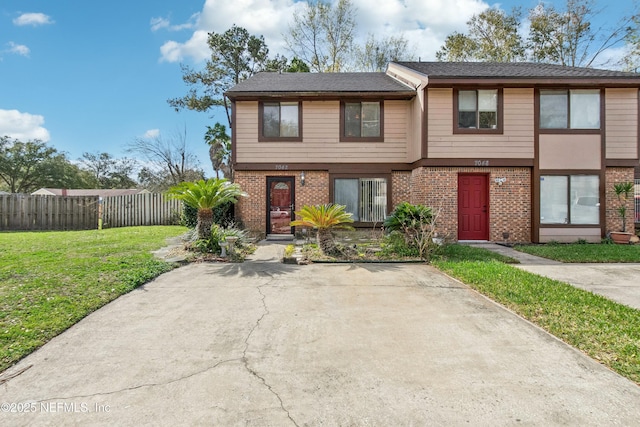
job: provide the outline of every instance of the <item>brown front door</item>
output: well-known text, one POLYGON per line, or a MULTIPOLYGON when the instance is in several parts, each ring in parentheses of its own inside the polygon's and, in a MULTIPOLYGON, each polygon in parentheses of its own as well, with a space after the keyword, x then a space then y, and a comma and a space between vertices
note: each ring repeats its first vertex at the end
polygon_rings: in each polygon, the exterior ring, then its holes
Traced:
POLYGON ((292 227, 289 225, 292 220, 294 206, 294 177, 267 177, 267 234, 292 234, 292 227))
POLYGON ((489 240, 488 212, 489 210, 488 195, 488 175, 482 174, 475 175, 467 174, 460 174, 458 177, 458 240, 489 240))

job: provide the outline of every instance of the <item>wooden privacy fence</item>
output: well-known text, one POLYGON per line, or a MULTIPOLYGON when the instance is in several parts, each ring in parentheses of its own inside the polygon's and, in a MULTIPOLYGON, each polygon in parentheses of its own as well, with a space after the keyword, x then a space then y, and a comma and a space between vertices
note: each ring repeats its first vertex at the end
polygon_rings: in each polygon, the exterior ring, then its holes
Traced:
POLYGON ((115 196, 106 197, 102 199, 102 226, 106 228, 117 227, 135 226, 152 225, 169 225, 179 223, 180 216, 182 211, 182 201, 167 198, 165 195, 156 193, 115 196))
POLYGON ((96 229, 98 225, 98 212, 99 198, 95 196, 46 196, 19 194, 11 194, 9 195, 0 195, 0 230, 77 230, 96 229))

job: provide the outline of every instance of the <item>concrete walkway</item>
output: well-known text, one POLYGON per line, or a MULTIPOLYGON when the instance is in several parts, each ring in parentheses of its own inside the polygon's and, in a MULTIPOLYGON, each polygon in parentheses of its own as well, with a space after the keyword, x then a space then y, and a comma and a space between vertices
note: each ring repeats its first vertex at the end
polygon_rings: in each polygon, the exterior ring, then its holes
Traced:
POLYGON ((553 279, 568 283, 574 286, 606 297, 612 300, 640 310, 640 263, 563 263, 531 255, 517 251, 512 248, 492 243, 473 243, 474 246, 481 247, 519 260, 521 264, 514 264, 514 266, 533 273, 553 279))
POLYGON ((290 266, 277 262, 285 245, 261 245, 253 258, 242 264, 193 263, 175 270, 99 309, 0 376, 0 426, 42 425, 123 426, 156 425, 276 426, 502 425, 567 426, 637 425, 640 415, 640 388, 529 323, 426 264, 357 264, 290 266))

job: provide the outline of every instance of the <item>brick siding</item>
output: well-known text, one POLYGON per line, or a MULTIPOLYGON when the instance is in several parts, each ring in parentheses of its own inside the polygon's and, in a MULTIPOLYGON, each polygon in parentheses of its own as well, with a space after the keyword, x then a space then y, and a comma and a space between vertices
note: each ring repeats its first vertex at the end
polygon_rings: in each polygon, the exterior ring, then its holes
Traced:
MULTIPOLYGON (((619 202, 613 188, 615 183, 628 182, 634 182, 634 168, 627 168, 611 167, 606 169, 606 232, 622 230, 622 220, 617 210, 619 206, 619 202)), ((626 232, 634 232, 634 212, 635 212, 633 192, 627 203, 626 232)))
MULTIPOLYGON (((490 202, 489 225, 490 241, 504 241, 503 232, 509 232, 508 242, 531 242, 531 171, 527 168, 430 168, 424 167, 408 172, 400 171, 392 173, 392 204, 389 211, 402 201, 429 206, 440 211, 438 233, 452 240, 457 240, 457 182, 459 173, 489 173, 489 192, 490 202), (499 177, 507 180, 499 186, 494 180, 499 177)), ((236 208, 236 214, 243 226, 255 235, 265 236, 266 206, 266 180, 268 176, 295 176, 295 205, 297 210, 304 205, 329 203, 329 173, 322 171, 305 171, 305 186, 301 186, 300 171, 236 171, 235 180, 250 197, 241 199, 236 208)))
POLYGON ((240 185, 243 191, 247 192, 249 196, 240 200, 236 206, 236 220, 255 237, 264 237, 266 233, 267 195, 267 177, 275 177, 279 176, 295 178, 295 208, 299 209, 304 205, 324 204, 329 202, 329 176, 327 172, 319 171, 305 171, 305 186, 301 182, 301 171, 235 171, 233 180, 240 185))
POLYGON ((503 233, 508 232, 507 242, 531 242, 531 170, 527 168, 487 168, 423 167, 412 171, 409 185, 410 203, 424 204, 440 211, 438 222, 438 233, 450 240, 457 240, 458 221, 457 190, 459 173, 489 173, 489 233, 491 241, 505 241, 503 233), (495 182, 495 178, 507 178, 501 186, 495 182))

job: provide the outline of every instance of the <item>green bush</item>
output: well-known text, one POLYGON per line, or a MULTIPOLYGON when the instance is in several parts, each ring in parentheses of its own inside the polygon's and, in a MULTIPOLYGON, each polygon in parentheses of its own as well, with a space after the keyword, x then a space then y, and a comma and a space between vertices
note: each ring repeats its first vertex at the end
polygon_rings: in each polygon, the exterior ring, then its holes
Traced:
MULTIPOLYGON (((415 205, 405 202, 398 204, 390 216, 385 219, 384 224, 385 231, 393 233, 402 233, 406 247, 415 249, 420 257, 428 261, 438 247, 432 240, 436 235, 436 220, 439 213, 434 213, 431 208, 420 204, 415 205)), ((403 250, 399 246, 397 250, 403 250)))
POLYGON ((197 209, 183 202, 183 206, 181 218, 180 225, 185 226, 192 229, 196 227, 197 221, 197 209))
POLYGON ((407 202, 403 202, 398 204, 390 216, 385 219, 384 224, 385 230, 392 231, 400 231, 406 234, 411 234, 416 232, 432 222, 433 218, 433 213, 431 208, 423 205, 413 205, 407 202))
POLYGON ((213 209, 213 219, 214 223, 224 227, 232 227, 234 223, 235 207, 235 203, 231 202, 226 202, 213 209))
POLYGON ((419 257, 420 255, 418 248, 414 245, 409 245, 406 241, 404 235, 398 231, 393 231, 384 237, 381 245, 382 249, 382 255, 389 258, 402 257, 419 257))
MULTIPOLYGON (((235 206, 233 202, 226 202, 213 209, 213 219, 214 223, 223 226, 230 226, 234 221, 234 208, 235 206)), ((197 223, 197 209, 183 202, 183 209, 180 224, 181 225, 191 228, 195 228, 197 223)))
POLYGON ((211 230, 211 237, 208 239, 200 239, 193 241, 192 246, 198 251, 206 253, 214 253, 219 254, 221 251, 220 242, 226 241, 226 237, 234 236, 238 238, 234 246, 237 250, 242 251, 250 245, 250 240, 247 232, 233 226, 231 226, 226 228, 214 223, 211 230))

